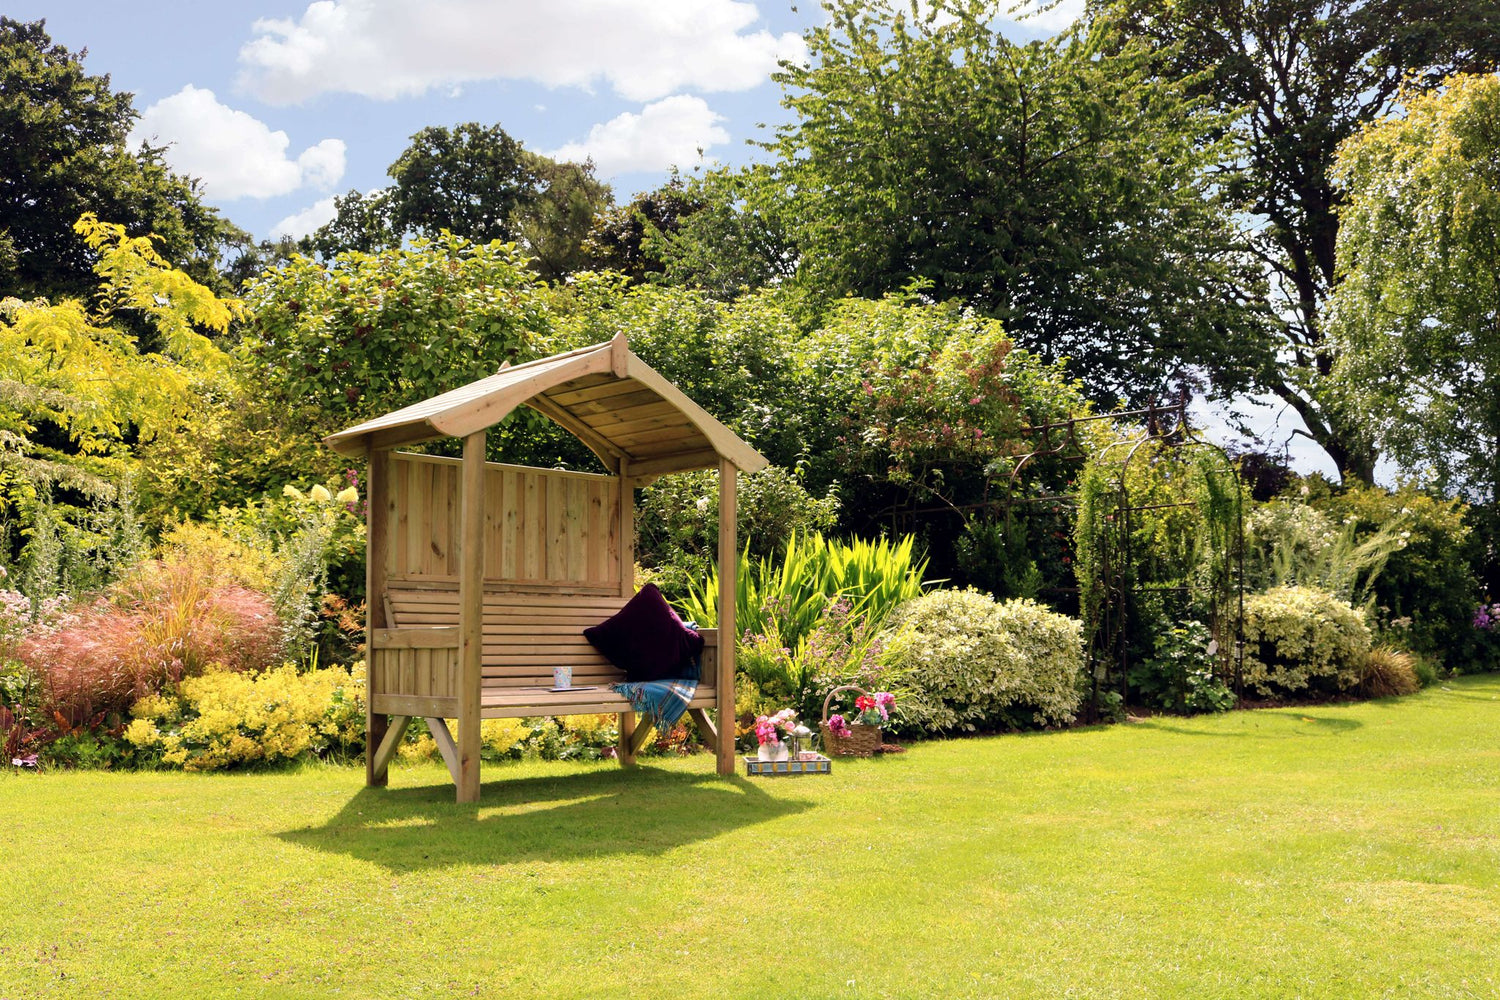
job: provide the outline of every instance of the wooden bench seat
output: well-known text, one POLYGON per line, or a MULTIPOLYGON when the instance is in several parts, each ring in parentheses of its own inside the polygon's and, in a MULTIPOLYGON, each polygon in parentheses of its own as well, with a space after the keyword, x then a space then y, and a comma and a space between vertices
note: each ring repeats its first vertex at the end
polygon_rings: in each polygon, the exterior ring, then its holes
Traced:
MULTIPOLYGON (((541 595, 487 592, 484 598, 481 718, 509 718, 614 713, 621 715, 622 761, 634 755, 649 733, 649 726, 636 732, 631 704, 609 686, 625 680, 624 674, 597 651, 582 634, 583 629, 606 620, 628 602, 626 597, 541 595), (573 690, 552 692, 554 666, 571 666, 573 690)), ((373 679, 373 710, 397 716, 428 718, 430 728, 439 720, 458 716, 459 640, 459 598, 456 589, 392 589, 386 592, 385 618, 395 627, 374 630, 367 664, 373 679)), ((717 630, 705 629, 700 683, 689 706, 691 716, 711 741, 716 731, 703 710, 716 707, 717 630)), ((446 729, 436 737, 447 758, 446 729)))

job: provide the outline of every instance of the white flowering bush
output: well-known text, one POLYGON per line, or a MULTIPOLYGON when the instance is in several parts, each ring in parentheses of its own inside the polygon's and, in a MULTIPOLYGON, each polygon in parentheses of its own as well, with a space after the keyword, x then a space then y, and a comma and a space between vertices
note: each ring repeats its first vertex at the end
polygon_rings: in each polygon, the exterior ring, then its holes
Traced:
POLYGON ((1074 721, 1082 694, 1083 648, 1081 623, 1029 600, 994 601, 988 594, 972 590, 935 590, 906 603, 894 612, 885 635, 882 661, 887 670, 886 683, 898 701, 894 728, 908 732, 946 733, 993 728, 1022 728, 1066 724, 1074 721))
POLYGON ((1360 613, 1328 592, 1306 587, 1279 587, 1246 598, 1244 629, 1245 635, 1244 682, 1251 690, 1268 697, 1350 691, 1360 683, 1371 647, 1371 633, 1360 613))

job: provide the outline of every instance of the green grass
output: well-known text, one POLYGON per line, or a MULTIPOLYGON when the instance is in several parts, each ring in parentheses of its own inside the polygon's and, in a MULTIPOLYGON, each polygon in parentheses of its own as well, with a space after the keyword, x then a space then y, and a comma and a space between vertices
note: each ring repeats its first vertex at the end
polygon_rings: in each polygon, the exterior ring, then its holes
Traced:
POLYGON ((832 778, 716 780, 707 757, 647 765, 627 774, 612 766, 533 764, 489 768, 480 807, 457 807, 439 768, 394 768, 391 789, 367 792, 352 767, 240 776, 80 773, 0 777, 0 871, 7 904, 0 928, 0 996, 490 997, 1498 997, 1500 985, 1500 676, 1457 681, 1406 700, 1159 721, 1055 734, 928 743, 892 759, 836 763, 832 778))

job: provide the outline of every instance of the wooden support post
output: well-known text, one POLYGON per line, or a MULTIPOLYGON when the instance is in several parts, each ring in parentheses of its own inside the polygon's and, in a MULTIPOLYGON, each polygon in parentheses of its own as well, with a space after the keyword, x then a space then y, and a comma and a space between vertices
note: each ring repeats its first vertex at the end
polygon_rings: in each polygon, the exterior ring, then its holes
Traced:
MULTIPOLYGON (((618 463, 620 481, 618 519, 620 563, 619 570, 619 595, 628 599, 634 595, 634 488, 630 473, 630 461, 622 456, 618 463)), ((634 741, 637 719, 635 712, 620 712, 618 716, 618 733, 617 758, 621 766, 633 766, 636 762, 636 747, 634 741)))
POLYGON ((734 693, 737 634, 736 618, 738 549, 736 535, 736 512, 737 468, 730 460, 721 458, 719 464, 719 484, 720 488, 718 556, 719 562, 718 626, 719 641, 717 662, 716 693, 718 731, 717 748, 717 770, 720 775, 732 775, 735 770, 735 716, 734 693))
POLYGON ((631 739, 630 751, 632 762, 634 762, 635 755, 639 753, 650 740, 655 731, 653 726, 638 717, 631 739))
POLYGON ((382 760, 379 752, 387 736, 388 718, 384 712, 377 713, 373 707, 381 678, 375 667, 373 635, 376 629, 391 627, 385 597, 389 543, 389 452, 367 449, 365 496, 367 507, 366 629, 365 655, 366 669, 366 785, 373 787, 384 786, 387 782, 388 753, 382 760))
POLYGON ((483 608, 483 541, 486 432, 481 430, 465 437, 463 451, 460 528, 461 539, 459 593, 461 635, 459 661, 458 755, 457 800, 460 804, 478 802, 480 794, 480 723, 482 688, 483 608))
POLYGON ((634 745, 634 736, 636 725, 636 714, 632 711, 618 713, 618 735, 616 756, 621 766, 631 766, 636 763, 634 745))

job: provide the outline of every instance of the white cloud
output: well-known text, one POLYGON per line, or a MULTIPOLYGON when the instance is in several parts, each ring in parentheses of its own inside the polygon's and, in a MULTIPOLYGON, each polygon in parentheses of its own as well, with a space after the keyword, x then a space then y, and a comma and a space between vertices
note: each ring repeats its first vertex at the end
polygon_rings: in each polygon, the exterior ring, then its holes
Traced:
POLYGON ((658 171, 674 165, 687 166, 699 159, 700 151, 728 141, 730 136, 718 123, 724 121, 700 97, 677 95, 646 105, 639 114, 625 112, 605 123, 594 125, 585 140, 568 144, 547 154, 555 159, 577 162, 592 157, 601 177, 637 171, 658 171))
POLYGON ((341 179, 345 169, 345 143, 338 139, 324 139, 292 159, 288 157, 289 138, 284 131, 274 131, 253 116, 220 103, 212 91, 187 85, 178 93, 154 103, 143 112, 130 135, 131 144, 143 141, 168 145, 165 158, 176 171, 200 178, 210 199, 265 198, 287 194, 309 184, 326 190, 341 179))
POLYGON ((272 239, 287 236, 297 239, 309 235, 317 229, 334 218, 336 214, 335 201, 333 195, 319 200, 307 208, 283 219, 274 226, 271 231, 272 239))
POLYGON ((1085 13, 1085 0, 1064 0, 1042 11, 1036 9, 1043 6, 1046 0, 1022 0, 1011 7, 1008 16, 1029 27, 1051 31, 1062 31, 1070 26, 1085 13))
POLYGON ((254 36, 240 50, 240 85, 270 103, 296 103, 325 92, 347 92, 380 99, 419 95, 433 88, 487 79, 526 79, 552 87, 573 86, 588 89, 602 80, 628 100, 650 101, 687 87, 707 91, 744 91, 765 81, 779 58, 803 59, 807 52, 799 34, 747 30, 760 18, 755 4, 744 0, 419 0, 320 0, 309 5, 298 19, 261 19, 253 25, 254 36))

